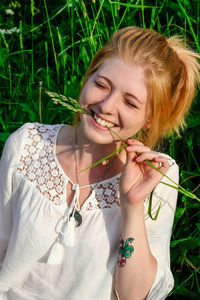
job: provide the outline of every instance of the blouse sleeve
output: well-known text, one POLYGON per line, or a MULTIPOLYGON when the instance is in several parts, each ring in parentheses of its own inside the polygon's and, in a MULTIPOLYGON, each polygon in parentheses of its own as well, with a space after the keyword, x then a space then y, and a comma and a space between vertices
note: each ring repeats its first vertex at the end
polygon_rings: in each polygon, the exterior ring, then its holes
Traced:
POLYGON ((20 146, 21 134, 23 134, 23 130, 24 126, 23 126, 14 133, 7 139, 2 155, 0 162, 0 270, 1 270, 3 262, 7 249, 10 235, 12 231, 12 206, 13 182, 13 173, 16 168, 17 163, 20 150, 20 146))
MULTIPOLYGON (((161 300, 165 299, 174 286, 174 281, 172 273, 170 269, 170 242, 177 200, 177 190, 173 188, 163 184, 162 182, 170 184, 176 186, 170 180, 164 177, 158 185, 154 191, 153 196, 152 215, 155 216, 155 215, 160 203, 161 203, 161 208, 157 220, 153 220, 149 217, 148 212, 148 201, 145 205, 146 213, 145 221, 148 239, 151 251, 153 255, 157 261, 157 272, 155 280, 150 291, 148 295, 147 300, 161 300)), ((174 182, 178 183, 179 173, 177 164, 174 161, 174 163, 167 172, 167 176, 173 180, 174 182)))

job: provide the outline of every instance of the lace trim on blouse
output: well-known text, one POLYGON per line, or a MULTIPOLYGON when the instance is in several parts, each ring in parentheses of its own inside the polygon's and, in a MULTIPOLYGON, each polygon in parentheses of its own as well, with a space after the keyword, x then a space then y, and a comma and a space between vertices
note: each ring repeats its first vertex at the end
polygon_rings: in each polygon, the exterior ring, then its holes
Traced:
MULTIPOLYGON (((65 197, 65 188, 68 181, 70 180, 61 168, 56 158, 55 148, 57 136, 62 125, 47 125, 36 123, 29 123, 25 125, 27 129, 24 146, 20 159, 20 166, 18 167, 18 171, 25 179, 34 184, 35 188, 48 200, 57 205, 63 204, 65 197)), ((119 179, 120 175, 119 174, 111 178, 100 182, 94 187, 95 197, 91 195, 85 202, 86 210, 100 209, 105 208, 110 208, 114 205, 120 206, 119 193, 119 179)), ((91 188, 94 186, 91 183, 91 188)))

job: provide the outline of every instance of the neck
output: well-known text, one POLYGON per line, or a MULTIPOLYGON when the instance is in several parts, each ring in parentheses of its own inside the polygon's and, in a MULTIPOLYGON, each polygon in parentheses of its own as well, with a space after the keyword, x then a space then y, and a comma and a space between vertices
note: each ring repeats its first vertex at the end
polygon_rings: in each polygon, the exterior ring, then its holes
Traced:
MULTIPOLYGON (((78 171, 82 170, 92 165, 115 151, 120 147, 121 143, 103 144, 99 144, 86 140, 79 130, 78 131, 78 127, 74 134, 74 141, 76 145, 76 153, 78 164, 78 171)), ((82 175, 87 176, 87 172, 90 177, 96 177, 99 181, 99 177, 109 168, 109 172, 107 172, 108 178, 113 176, 121 172, 124 164, 126 155, 125 151, 120 152, 122 153, 115 154, 110 157, 102 162, 98 164, 98 165, 83 172, 82 175)))
MULTIPOLYGON (((76 133, 76 147, 78 151, 79 157, 79 163, 80 165, 84 164, 84 160, 92 164, 111 154, 113 152, 120 148, 121 143, 119 142, 108 144, 100 144, 94 143, 90 141, 85 140, 79 132, 78 127, 76 133)), ((112 160, 115 155, 108 159, 112 160)))

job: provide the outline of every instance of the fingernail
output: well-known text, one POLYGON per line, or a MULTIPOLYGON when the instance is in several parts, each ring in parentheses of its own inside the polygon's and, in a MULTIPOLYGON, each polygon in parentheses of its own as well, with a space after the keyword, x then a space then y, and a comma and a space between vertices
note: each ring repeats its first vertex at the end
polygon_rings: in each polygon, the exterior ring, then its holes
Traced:
POLYGON ((127 145, 126 150, 130 151, 128 150, 132 150, 132 146, 128 146, 127 145))

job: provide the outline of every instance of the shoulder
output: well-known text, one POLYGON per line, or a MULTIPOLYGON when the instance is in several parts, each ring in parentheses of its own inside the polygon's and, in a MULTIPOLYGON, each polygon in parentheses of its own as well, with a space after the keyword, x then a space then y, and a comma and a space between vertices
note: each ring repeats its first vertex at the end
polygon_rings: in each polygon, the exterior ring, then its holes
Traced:
POLYGON ((27 123, 27 124, 25 124, 12 133, 8 138, 5 143, 2 155, 2 158, 7 157, 8 159, 12 159, 14 155, 16 156, 20 152, 24 137, 26 130, 27 132, 28 124, 29 124, 31 123, 27 123))
MULTIPOLYGON (((162 156, 166 157, 169 161, 170 166, 166 174, 162 178, 161 180, 156 187, 153 192, 153 208, 155 208, 155 212, 156 212, 160 204, 162 204, 162 208, 159 214, 160 215, 164 214, 173 216, 172 217, 172 221, 173 219, 177 201, 178 190, 177 192, 177 185, 179 182, 179 168, 175 160, 168 155, 163 153, 158 153, 162 156)), ((146 206, 148 202, 148 206, 150 201, 145 202, 146 206)), ((150 196, 147 199, 150 200, 150 196)))
POLYGON ((52 125, 41 124, 36 122, 34 123, 26 123, 10 135, 7 140, 5 144, 2 156, 7 155, 5 156, 12 158, 14 154, 16 156, 15 157, 20 155, 24 148, 27 144, 31 145, 34 142, 39 142, 39 140, 43 139, 47 139, 50 137, 48 136, 56 135, 61 127, 65 125, 62 124, 52 125))
POLYGON ((172 234, 171 233, 177 202, 177 198, 178 194, 177 185, 179 182, 179 168, 175 160, 168 155, 163 153, 159 154, 163 156, 169 160, 170 166, 167 172, 163 177, 160 182, 153 191, 152 193, 147 199, 145 203, 145 219, 147 231, 149 236, 159 236, 165 238, 163 239, 170 237, 166 233, 172 234), (149 212, 150 212, 154 219, 158 211, 158 217, 156 221, 151 219, 149 212))
POLYGON ((25 138, 26 136, 32 134, 30 135, 49 133, 54 131, 58 131, 62 126, 64 126, 63 124, 59 124, 53 125, 43 124, 36 122, 34 123, 26 123, 10 135, 6 142, 7 143, 19 142, 25 138))
POLYGON ((154 195, 155 203, 157 206, 161 200, 162 204, 162 213, 167 215, 171 215, 172 220, 170 221, 173 222, 174 214, 176 208, 178 192, 177 188, 179 183, 179 168, 175 160, 168 155, 163 153, 160 153, 160 155, 165 157, 168 159, 170 166, 167 172, 163 177, 160 182, 156 187, 153 194, 154 195))

